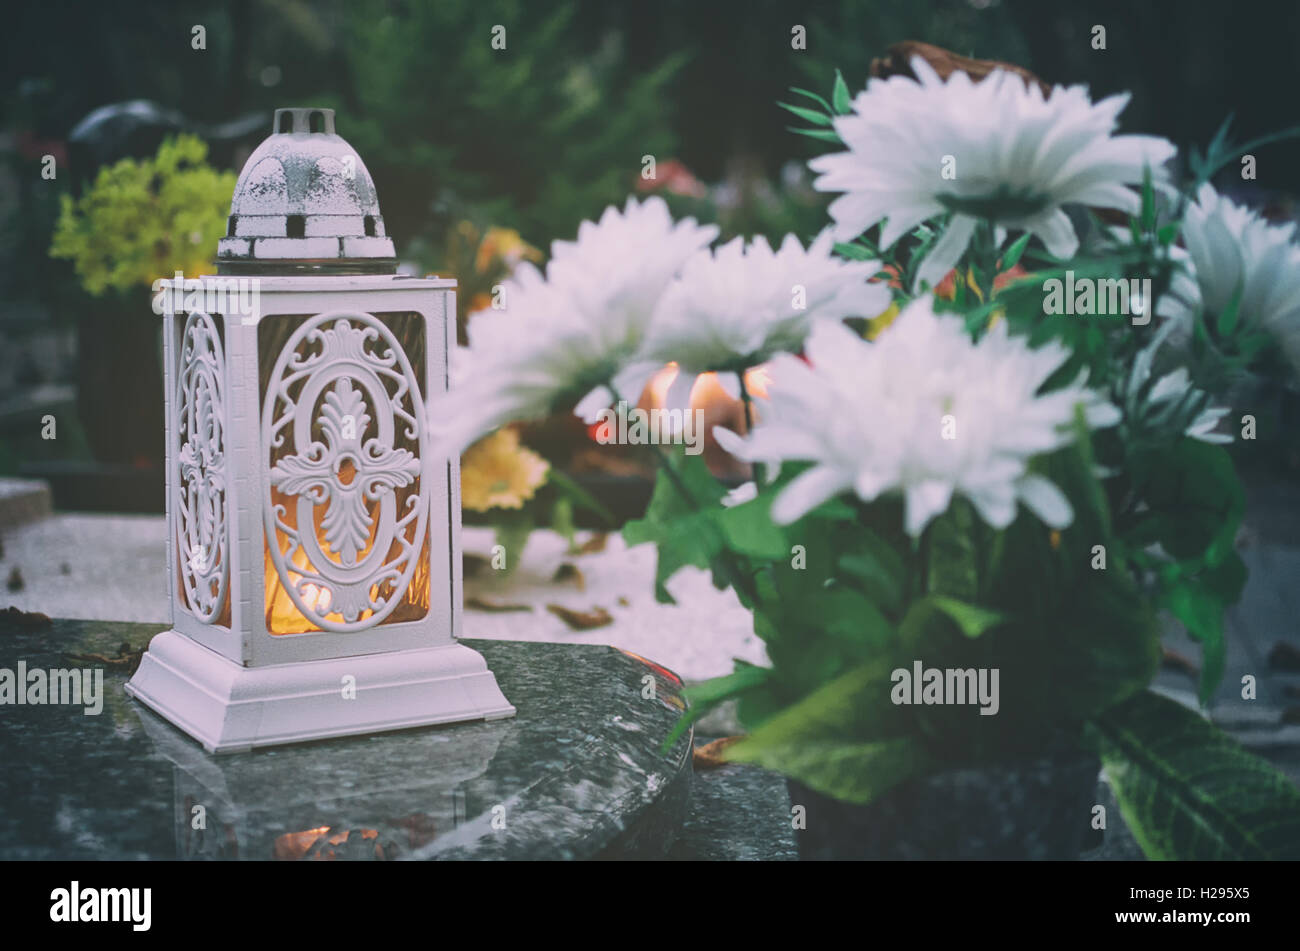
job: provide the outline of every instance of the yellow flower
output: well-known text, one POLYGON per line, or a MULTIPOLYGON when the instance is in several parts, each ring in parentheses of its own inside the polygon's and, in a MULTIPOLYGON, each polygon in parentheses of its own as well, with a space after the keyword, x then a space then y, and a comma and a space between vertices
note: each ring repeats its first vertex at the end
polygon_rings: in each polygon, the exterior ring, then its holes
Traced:
POLYGON ((519 509, 545 481, 550 466, 540 455, 520 445, 518 434, 513 428, 503 428, 475 443, 463 455, 461 461, 461 489, 464 508, 476 511, 486 511, 494 507, 519 509))
POLYGON ((541 260, 541 252, 524 241, 517 230, 498 227, 490 227, 484 236, 477 250, 475 266, 478 273, 485 273, 494 262, 502 261, 510 271, 522 260, 527 259, 536 262, 541 260))

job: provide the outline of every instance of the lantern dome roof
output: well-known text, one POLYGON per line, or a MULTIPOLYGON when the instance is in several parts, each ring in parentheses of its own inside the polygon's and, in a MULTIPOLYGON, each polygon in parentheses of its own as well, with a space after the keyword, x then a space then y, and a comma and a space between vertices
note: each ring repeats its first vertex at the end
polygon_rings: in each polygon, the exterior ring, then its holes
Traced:
POLYGON ((391 273, 397 268, 393 242, 386 234, 373 180, 357 152, 334 131, 334 110, 315 108, 284 108, 276 110, 272 134, 250 155, 235 185, 226 236, 218 242, 217 266, 222 273, 253 271, 265 273, 311 271, 391 273))

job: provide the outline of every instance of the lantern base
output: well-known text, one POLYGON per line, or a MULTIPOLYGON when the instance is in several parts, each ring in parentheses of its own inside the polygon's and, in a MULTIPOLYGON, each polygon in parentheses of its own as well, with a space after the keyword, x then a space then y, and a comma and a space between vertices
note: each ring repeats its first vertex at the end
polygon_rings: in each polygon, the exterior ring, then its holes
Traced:
POLYGON ((492 720, 514 716, 515 708, 505 699, 482 655, 460 644, 250 668, 234 663, 177 632, 167 630, 155 636, 125 691, 199 741, 211 753, 243 752, 258 747, 472 720, 492 720))

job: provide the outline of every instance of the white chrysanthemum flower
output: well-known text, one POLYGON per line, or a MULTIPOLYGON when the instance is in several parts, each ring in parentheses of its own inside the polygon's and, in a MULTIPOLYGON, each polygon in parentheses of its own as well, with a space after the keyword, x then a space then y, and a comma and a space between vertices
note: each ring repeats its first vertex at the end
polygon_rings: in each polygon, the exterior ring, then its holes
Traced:
MULTIPOLYGON (((1180 367, 1175 370, 1162 376, 1152 387, 1147 397, 1150 404, 1167 403, 1175 403, 1183 399, 1192 388, 1190 376, 1186 367, 1180 367)), ((1232 442, 1232 436, 1215 431, 1220 420, 1230 412, 1230 407, 1207 407, 1197 415, 1185 431, 1185 435, 1205 442, 1224 444, 1232 442)))
POLYGON ((1186 245, 1185 270, 1174 275, 1169 294, 1160 300, 1159 312, 1184 324, 1180 336, 1188 336, 1191 317, 1200 310, 1213 317, 1226 310, 1239 286, 1242 292, 1237 315, 1241 324, 1270 332, 1278 342, 1294 367, 1300 370, 1300 250, 1293 241, 1295 224, 1271 225, 1256 213, 1219 195, 1210 184, 1203 185, 1185 216, 1182 233, 1186 245))
POLYGON ((815 326, 804 347, 811 366, 792 356, 778 356, 769 366, 773 387, 761 422, 747 440, 719 427, 714 433, 721 446, 750 462, 808 461, 815 465, 795 478, 774 501, 773 516, 780 523, 792 522, 831 497, 850 490, 866 502, 893 491, 904 495, 906 530, 914 536, 948 507, 954 492, 969 498, 985 522, 1000 529, 1013 521, 1019 500, 1052 527, 1065 527, 1074 516, 1065 495, 1048 479, 1028 471, 1029 459, 1070 443, 1076 404, 1082 406, 1091 427, 1109 426, 1119 421, 1119 411, 1080 381, 1040 396, 1039 388, 1066 360, 1070 353, 1055 340, 1036 350, 1009 334, 1001 321, 977 343, 971 341, 960 318, 934 314, 932 296, 916 299, 873 344, 863 340, 842 325, 825 321, 815 326))
POLYGON ((433 402, 430 429, 441 454, 458 453, 481 436, 507 422, 543 416, 568 401, 580 399, 579 410, 609 405, 613 398, 605 384, 612 382, 624 393, 637 384, 621 385, 658 301, 686 260, 717 237, 716 226, 699 226, 692 218, 674 223, 663 200, 656 197, 640 203, 630 199, 622 211, 610 206, 597 223, 583 221, 575 242, 554 242, 545 276, 526 262, 504 286, 504 309, 475 313, 468 327, 469 345, 454 354, 452 392, 433 402))
POLYGON ((728 491, 721 500, 723 507, 735 507, 752 501, 758 497, 758 488, 756 482, 749 480, 728 491))
POLYGON ((920 223, 946 212, 954 213, 945 232, 928 254, 917 276, 935 286, 957 264, 981 218, 1001 229, 1020 229, 1037 235, 1052 255, 1067 259, 1078 250, 1078 237, 1062 205, 1077 204, 1138 212, 1141 198, 1127 186, 1142 183, 1145 165, 1151 167, 1154 180, 1164 182, 1163 164, 1177 151, 1167 140, 1150 136, 1113 134, 1118 116, 1128 102, 1127 93, 1092 103, 1084 86, 1054 87, 1048 97, 1018 76, 999 69, 978 83, 956 71, 946 83, 921 59, 912 60, 918 82, 903 76, 872 80, 853 102, 853 113, 834 119, 834 127, 849 151, 817 157, 808 164, 819 176, 816 189, 844 193, 829 206, 839 240, 849 241, 883 220, 880 246, 888 247, 920 223))
POLYGON ((881 270, 879 262, 846 261, 833 256, 833 235, 826 229, 805 250, 794 235, 788 235, 775 253, 763 237, 756 237, 747 247, 740 237, 711 252, 704 250, 690 259, 659 302, 641 354, 655 368, 676 360, 679 370, 666 398, 669 406, 685 405, 699 373, 720 371, 720 378, 738 387, 737 373, 765 362, 778 352, 799 352, 814 320, 876 316, 890 306, 892 296, 886 283, 867 281, 881 270))

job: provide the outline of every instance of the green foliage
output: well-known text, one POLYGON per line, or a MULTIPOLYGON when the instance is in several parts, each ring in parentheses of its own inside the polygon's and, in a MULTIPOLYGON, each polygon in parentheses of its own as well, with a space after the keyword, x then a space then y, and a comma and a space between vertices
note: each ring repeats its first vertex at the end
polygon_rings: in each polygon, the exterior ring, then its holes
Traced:
POLYGON ((1137 489, 1147 501, 1147 507, 1133 516, 1127 537, 1137 563, 1153 573, 1156 603, 1179 619, 1193 638, 1201 643, 1203 655, 1200 689, 1200 701, 1207 704, 1222 677, 1226 649, 1223 632, 1223 612, 1239 598, 1247 574, 1233 543, 1244 512, 1244 495, 1228 453, 1223 448, 1184 438, 1171 450, 1146 461, 1146 466, 1136 475, 1137 489), (1149 548, 1158 543, 1159 555, 1149 548))
POLYGON ((577 524, 575 518, 577 512, 584 511, 593 516, 597 524, 612 529, 618 520, 600 501, 571 477, 553 466, 547 470, 545 483, 518 509, 493 508, 488 515, 467 512, 467 516, 478 522, 487 521, 495 530, 495 541, 513 554, 506 564, 506 575, 513 571, 532 531, 540 527, 548 527, 566 539, 571 553, 577 549, 577 524))
POLYGON ((848 802, 867 803, 906 779, 936 765, 916 736, 908 728, 906 708, 889 703, 890 669, 879 659, 849 670, 767 720, 742 741, 727 749, 728 760, 757 763, 792 776, 815 790, 848 802))
POLYGON ((52 257, 70 259, 87 293, 98 296, 108 291, 150 286, 156 279, 172 277, 177 270, 191 276, 208 268, 217 242, 224 233, 236 176, 229 172, 218 172, 205 164, 207 146, 195 136, 182 136, 164 141, 155 157, 139 161, 127 159, 101 169, 90 189, 78 201, 63 195, 61 212, 50 251, 52 257))
POLYGON ((615 35, 603 46, 591 48, 577 28, 574 3, 536 5, 514 0, 491 4, 465 0, 396 5, 378 0, 365 0, 347 5, 347 42, 341 46, 355 87, 345 134, 382 181, 402 196, 402 206, 384 203, 385 213, 405 232, 424 227, 431 202, 457 217, 516 228, 535 245, 572 234, 582 218, 596 217, 607 204, 621 204, 637 181, 644 153, 667 159, 672 150, 665 86, 682 63, 674 56, 633 75, 615 35), (505 25, 505 49, 493 49, 493 27, 505 25))
POLYGON ((838 3, 818 4, 809 16, 809 49, 794 63, 813 83, 822 84, 837 70, 842 70, 853 95, 865 85, 872 59, 882 56, 887 47, 900 41, 921 40, 961 54, 1025 64, 1031 59, 1022 28, 1022 16, 1005 4, 995 4, 983 9, 935 0, 911 0, 907 4, 864 3, 859 0, 842 0, 838 3))
MULTIPOLYGON (((1297 790, 1278 774, 1188 711, 1145 692, 1161 660, 1157 611, 1174 615, 1202 645, 1201 702, 1207 704, 1222 678, 1225 652, 1223 618, 1245 583, 1245 566, 1233 547, 1245 501, 1229 452, 1188 435, 1262 346, 1238 320, 1239 301, 1195 324, 1192 372, 1169 377, 1171 322, 1138 333, 1128 319, 1067 319, 1043 313, 1044 281, 1054 278, 1151 280, 1147 309, 1167 291, 1180 266, 1175 251, 1186 203, 1171 204, 1147 170, 1126 235, 1088 215, 1075 258, 1057 261, 1022 234, 1005 248, 991 221, 981 221, 959 266, 947 310, 959 315, 977 339, 999 320, 1035 347, 1054 342, 1069 354, 1042 391, 1085 378, 1120 410, 1120 424, 1092 434, 1079 407, 1068 446, 1034 458, 1029 469, 1061 489, 1074 511, 1067 527, 1054 532, 1025 509, 1004 529, 993 529, 959 494, 915 541, 902 531, 902 502, 895 493, 862 504, 848 492, 784 527, 771 522, 771 502, 808 466, 789 463, 744 506, 722 507, 722 491, 699 460, 668 461, 645 518, 624 529, 628 542, 658 545, 656 588, 663 599, 670 576, 687 564, 711 570, 717 586, 731 584, 750 611, 772 666, 746 666, 691 690, 689 719, 732 697, 750 734, 724 754, 730 760, 760 763, 846 802, 867 803, 898 783, 941 767, 984 764, 1042 748, 1053 736, 1092 734, 1110 770, 1126 817, 1150 857, 1274 857, 1297 852, 1297 790), (999 671, 999 715, 983 717, 976 705, 894 703, 890 683, 918 662, 927 667, 999 671), (994 278, 1019 264, 1033 276, 999 289, 994 278)), ((883 261, 896 278, 895 301, 904 304, 915 286, 918 266, 948 224, 941 214, 884 248, 879 226, 834 248, 844 259, 883 261)), ((835 143, 834 117, 851 109, 850 88, 838 71, 827 98, 799 87, 789 90, 806 102, 779 105, 807 125, 792 132, 835 143)), ((1229 149, 1224 130, 1195 169, 1211 175, 1229 149)))
POLYGON ((835 80, 832 95, 832 101, 835 111, 839 115, 845 115, 851 112, 852 106, 852 98, 847 85, 841 73, 837 68, 835 75, 835 80))
POLYGON ((658 547, 655 587, 657 600, 664 603, 676 603, 664 585, 681 568, 689 565, 707 569, 723 548, 723 536, 719 523, 723 489, 709 473, 701 458, 683 454, 675 461, 665 458, 644 517, 626 524, 622 533, 629 546, 653 541, 658 547))
POLYGON ((1234 117, 1229 114, 1216 132, 1203 153, 1193 146, 1188 153, 1188 164, 1193 176, 1189 191, 1194 192, 1200 185, 1210 181, 1218 171, 1241 156, 1273 143, 1300 138, 1300 126, 1295 126, 1259 137, 1240 144, 1231 143, 1229 132, 1234 117))
POLYGON ((1095 721, 1094 731, 1104 765, 1124 817, 1148 858, 1170 860, 1300 859, 1300 789, 1266 761, 1250 753, 1197 714, 1164 697, 1145 692, 1112 709, 1095 721))

